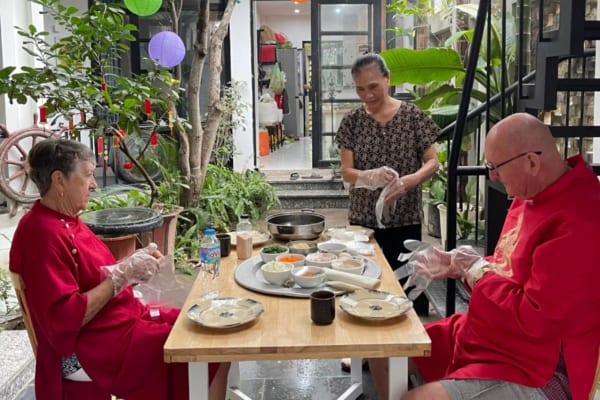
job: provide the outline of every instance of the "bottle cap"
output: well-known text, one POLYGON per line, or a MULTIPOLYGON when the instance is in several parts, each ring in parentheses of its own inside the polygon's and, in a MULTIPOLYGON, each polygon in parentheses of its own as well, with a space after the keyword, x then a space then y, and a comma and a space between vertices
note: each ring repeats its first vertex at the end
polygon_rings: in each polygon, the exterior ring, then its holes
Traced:
POLYGON ((244 214, 246 213, 240 215, 241 220, 242 219, 249 219, 249 214, 244 214))
POLYGON ((204 233, 206 234, 204 235, 214 235, 216 233, 215 229, 209 228, 210 229, 206 229, 204 233))

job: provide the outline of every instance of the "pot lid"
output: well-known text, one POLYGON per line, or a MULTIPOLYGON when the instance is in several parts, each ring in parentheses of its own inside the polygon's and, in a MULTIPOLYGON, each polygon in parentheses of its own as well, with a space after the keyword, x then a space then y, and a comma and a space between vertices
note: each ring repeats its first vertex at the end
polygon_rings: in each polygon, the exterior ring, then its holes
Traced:
POLYGON ((80 219, 88 225, 95 234, 119 234, 138 233, 151 230, 163 223, 163 216, 156 210, 150 208, 140 207, 134 207, 132 208, 111 208, 84 213, 80 215, 80 219))

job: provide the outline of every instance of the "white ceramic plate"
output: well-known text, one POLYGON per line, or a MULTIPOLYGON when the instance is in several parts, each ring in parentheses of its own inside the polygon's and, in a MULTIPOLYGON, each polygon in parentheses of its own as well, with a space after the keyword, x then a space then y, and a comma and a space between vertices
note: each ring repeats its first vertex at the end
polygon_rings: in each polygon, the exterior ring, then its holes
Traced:
POLYGON ((243 298, 216 298, 204 300, 199 303, 192 306, 187 313, 189 319, 196 323, 205 327, 214 328, 230 328, 239 326, 250 322, 258 318, 264 311, 264 306, 259 302, 251 299, 243 298))
POLYGON ((350 225, 343 227, 333 227, 328 229, 324 232, 324 236, 327 240, 335 238, 337 236, 342 239, 351 240, 355 240, 356 236, 363 236, 367 238, 367 239, 371 239, 374 232, 372 229, 356 225, 350 225))
POLYGON ((340 308, 349 314, 359 318, 371 320, 384 320, 400 316, 409 311, 412 307, 412 303, 408 298, 383 291, 373 290, 359 290, 340 297, 340 308))
MULTIPOLYGON (((271 240, 271 236, 270 234, 266 232, 256 231, 252 231, 252 242, 253 246, 263 245, 271 240)), ((236 246, 237 239, 236 232, 229 232, 229 233, 231 237, 231 245, 236 246)))

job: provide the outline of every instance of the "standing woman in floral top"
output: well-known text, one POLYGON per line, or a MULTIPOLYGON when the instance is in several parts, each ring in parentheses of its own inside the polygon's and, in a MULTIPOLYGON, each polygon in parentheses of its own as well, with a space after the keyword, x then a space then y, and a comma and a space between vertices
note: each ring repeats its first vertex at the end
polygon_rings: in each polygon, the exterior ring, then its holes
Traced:
MULTIPOLYGON (((397 270, 401 265, 397 259, 400 253, 407 251, 402 244, 407 239, 421 240, 422 204, 421 185, 435 173, 439 166, 435 145, 440 129, 427 115, 414 105, 390 97, 390 72, 382 57, 376 54, 366 54, 357 59, 351 70, 357 93, 364 105, 344 115, 337 133, 336 141, 341 150, 342 177, 351 184, 350 190, 349 223, 374 228, 375 238, 392 268, 397 270), (383 228, 378 224, 375 209, 377 201, 384 187, 386 191, 384 203, 390 212, 384 213, 381 222, 383 228)), ((424 295, 415 301, 415 310, 422 315, 427 315, 428 303, 424 295)))

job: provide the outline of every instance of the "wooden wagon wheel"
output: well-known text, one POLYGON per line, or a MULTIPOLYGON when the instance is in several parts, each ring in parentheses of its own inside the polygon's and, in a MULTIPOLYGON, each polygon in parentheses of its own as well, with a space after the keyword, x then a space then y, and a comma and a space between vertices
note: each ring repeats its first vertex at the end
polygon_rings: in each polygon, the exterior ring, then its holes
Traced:
POLYGON ((32 146, 41 140, 47 139, 53 135, 52 132, 34 125, 32 127, 12 133, 0 143, 0 190, 4 196, 11 200, 21 203, 32 203, 40 197, 37 188, 33 183, 27 172, 26 167, 27 155, 32 146))

